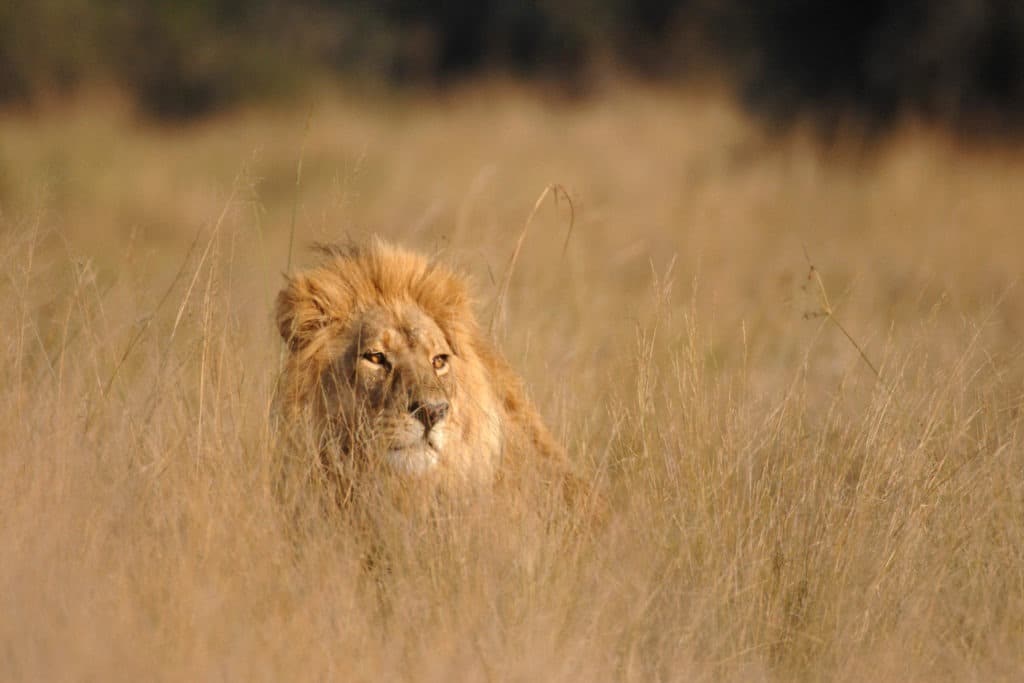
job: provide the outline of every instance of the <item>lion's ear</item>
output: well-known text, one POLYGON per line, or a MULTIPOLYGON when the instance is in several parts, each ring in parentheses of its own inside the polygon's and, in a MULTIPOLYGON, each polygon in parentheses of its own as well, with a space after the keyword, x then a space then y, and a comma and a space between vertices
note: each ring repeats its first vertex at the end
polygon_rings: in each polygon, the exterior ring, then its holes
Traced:
POLYGON ((335 318, 331 311, 332 307, 328 295, 312 278, 300 274, 289 278, 286 285, 278 295, 276 305, 276 317, 279 331, 283 340, 293 352, 306 348, 315 340, 319 332, 330 325, 335 318))

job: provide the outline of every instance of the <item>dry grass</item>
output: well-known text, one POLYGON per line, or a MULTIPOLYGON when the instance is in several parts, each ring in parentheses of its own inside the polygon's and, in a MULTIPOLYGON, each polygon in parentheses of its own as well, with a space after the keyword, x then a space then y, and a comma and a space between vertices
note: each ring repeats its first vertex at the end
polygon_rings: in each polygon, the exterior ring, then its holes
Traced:
POLYGON ((309 110, 245 112, 185 130, 140 127, 116 105, 101 100, 36 118, 4 118, 0 178, 3 366, 0 400, 0 676, 5 680, 1015 680, 1024 675, 1024 473, 1020 289, 1024 154, 973 150, 911 125, 869 156, 851 144, 823 152, 802 138, 767 141, 720 99, 629 90, 587 104, 553 108, 514 90, 484 87, 438 102, 328 98, 309 110), (266 414, 280 355, 269 312, 286 263, 293 214, 296 245, 371 230, 445 256, 474 274, 488 321, 523 222, 548 183, 560 183, 571 191, 577 224, 563 255, 569 208, 545 204, 536 212, 507 290, 503 346, 585 473, 604 488, 612 513, 605 527, 580 530, 575 511, 525 498, 423 519, 379 515, 390 570, 374 578, 362 568, 369 544, 343 516, 320 514, 312 497, 286 516, 274 500, 275 449, 266 414))

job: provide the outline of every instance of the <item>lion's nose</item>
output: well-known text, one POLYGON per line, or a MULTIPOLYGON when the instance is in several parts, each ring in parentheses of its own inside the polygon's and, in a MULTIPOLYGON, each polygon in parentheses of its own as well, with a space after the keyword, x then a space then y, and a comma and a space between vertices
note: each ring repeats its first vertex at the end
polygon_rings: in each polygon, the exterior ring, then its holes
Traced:
POLYGON ((410 413, 423 424, 428 431, 447 416, 450 407, 448 402, 424 403, 414 401, 409 406, 410 413))

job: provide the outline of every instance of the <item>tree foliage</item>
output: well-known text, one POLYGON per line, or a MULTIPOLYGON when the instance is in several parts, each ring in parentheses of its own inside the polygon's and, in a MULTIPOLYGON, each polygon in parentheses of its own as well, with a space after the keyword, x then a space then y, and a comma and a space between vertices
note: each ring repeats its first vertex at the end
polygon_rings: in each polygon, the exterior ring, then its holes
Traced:
POLYGON ((460 78, 491 72, 555 81, 574 93, 586 91, 589 76, 610 65, 647 77, 673 81, 714 70, 733 80, 747 105, 779 122, 810 112, 824 119, 855 114, 882 124, 905 110, 959 124, 1019 124, 1024 110, 1024 6, 1014 0, 905 0, 901 2, 818 3, 811 0, 566 0, 380 0, 10 0, 0 6, 0 101, 30 101, 41 93, 66 91, 93 80, 114 81, 135 94, 143 109, 164 118, 194 116, 249 98, 285 93, 313 74, 367 77, 395 84, 417 83, 442 86, 460 78))

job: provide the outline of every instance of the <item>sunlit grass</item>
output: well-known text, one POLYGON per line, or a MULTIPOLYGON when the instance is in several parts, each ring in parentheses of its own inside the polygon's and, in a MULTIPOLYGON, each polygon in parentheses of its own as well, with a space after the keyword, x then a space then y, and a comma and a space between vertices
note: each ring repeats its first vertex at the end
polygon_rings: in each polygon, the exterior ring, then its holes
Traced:
POLYGON ((800 135, 769 141, 718 97, 656 93, 633 87, 573 106, 547 104, 525 93, 496 87, 469 90, 443 102, 326 96, 311 109, 242 112, 187 129, 149 128, 102 100, 35 117, 5 118, 0 174, 1 337, 9 361, 0 367, 0 669, 5 679, 570 680, 867 680, 1016 679, 1024 630, 1024 508, 1019 273, 1024 157, 1015 151, 965 149, 937 133, 909 127, 869 152, 851 142, 823 150, 800 135), (276 487, 281 448, 267 422, 281 353, 269 310, 285 269, 294 213, 295 265, 308 260, 302 244, 374 231, 446 259, 473 275, 485 325, 503 296, 501 344, 586 479, 601 491, 608 513, 599 524, 530 488, 478 506, 456 506, 417 518, 377 509, 369 540, 365 520, 325 513, 316 491, 276 487), (538 199, 552 182, 569 190, 575 222, 567 249, 569 206, 538 199), (508 283, 502 279, 528 217, 530 226, 508 283), (386 570, 368 570, 368 557, 386 557, 386 570))

